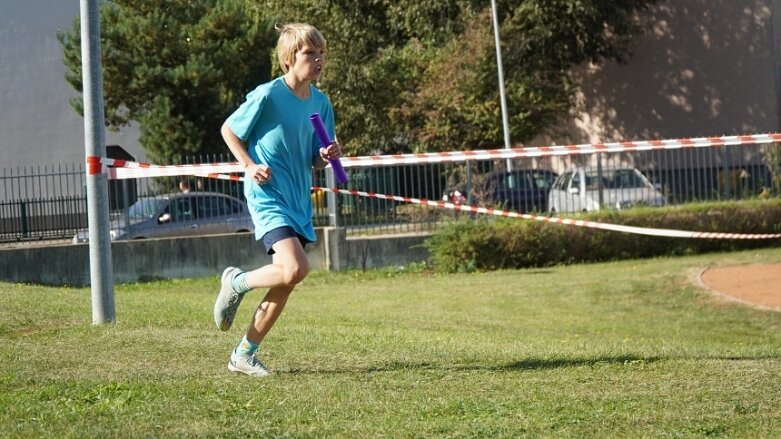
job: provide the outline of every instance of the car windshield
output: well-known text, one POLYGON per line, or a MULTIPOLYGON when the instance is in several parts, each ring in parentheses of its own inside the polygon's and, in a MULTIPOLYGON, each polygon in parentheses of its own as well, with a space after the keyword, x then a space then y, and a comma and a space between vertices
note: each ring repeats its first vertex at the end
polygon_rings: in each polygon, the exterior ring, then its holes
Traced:
POLYGON ((165 200, 154 198, 141 198, 129 208, 128 216, 132 219, 149 219, 153 217, 157 211, 160 205, 165 200))
MULTIPOLYGON (((618 169, 616 170, 606 170, 602 172, 602 187, 615 189, 624 188, 641 188, 649 186, 640 173, 633 169, 618 169)), ((586 173, 587 187, 590 189, 597 189, 599 184, 598 175, 596 171, 586 173)))
POLYGON ((532 179, 533 179, 537 188, 544 189, 549 189, 553 184, 556 179, 557 175, 552 173, 534 172, 532 175, 532 179))
POLYGON ((633 169, 620 169, 614 171, 609 177, 609 187, 614 188, 639 188, 646 187, 647 183, 640 173, 633 169))

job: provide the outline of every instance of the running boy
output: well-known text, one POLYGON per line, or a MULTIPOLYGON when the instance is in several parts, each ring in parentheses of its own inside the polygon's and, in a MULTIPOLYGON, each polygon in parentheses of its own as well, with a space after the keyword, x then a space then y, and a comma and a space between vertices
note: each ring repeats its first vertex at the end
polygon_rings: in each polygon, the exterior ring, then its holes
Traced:
POLYGON ((234 267, 225 268, 221 278, 221 288, 214 306, 214 319, 219 329, 225 331, 230 328, 244 294, 255 288, 269 288, 253 317, 246 334, 232 353, 228 366, 228 370, 259 377, 268 375, 268 369, 254 356, 260 344, 282 312, 292 291, 309 273, 309 265, 304 249, 305 245, 316 240, 312 221, 312 207, 310 193, 312 182, 312 167, 320 169, 326 166, 328 160, 341 156, 341 146, 336 142, 322 149, 309 119, 313 113, 320 113, 329 134, 334 138, 334 113, 329 99, 311 83, 322 75, 327 41, 316 28, 307 24, 287 24, 278 29, 277 57, 285 74, 260 86, 248 94, 247 99, 223 124, 221 133, 230 150, 245 170, 244 194, 255 225, 256 239, 263 241, 266 253, 273 256, 271 264, 246 272, 234 267))

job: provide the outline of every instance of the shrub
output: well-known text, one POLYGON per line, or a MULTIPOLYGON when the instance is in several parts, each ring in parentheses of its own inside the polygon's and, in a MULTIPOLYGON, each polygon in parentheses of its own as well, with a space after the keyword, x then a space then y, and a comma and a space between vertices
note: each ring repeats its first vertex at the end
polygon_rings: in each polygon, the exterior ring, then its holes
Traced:
MULTIPOLYGON (((475 220, 463 219, 442 228, 425 242, 435 269, 446 272, 480 271, 513 268, 541 267, 559 264, 690 254, 720 251, 729 251, 781 245, 781 239, 743 240, 669 238, 607 231, 535 221, 506 218, 479 218, 475 220)), ((626 211, 605 211, 572 216, 589 221, 652 228, 710 232, 748 233, 781 233, 781 200, 758 200, 742 202, 725 202, 654 208, 633 209, 626 211)))

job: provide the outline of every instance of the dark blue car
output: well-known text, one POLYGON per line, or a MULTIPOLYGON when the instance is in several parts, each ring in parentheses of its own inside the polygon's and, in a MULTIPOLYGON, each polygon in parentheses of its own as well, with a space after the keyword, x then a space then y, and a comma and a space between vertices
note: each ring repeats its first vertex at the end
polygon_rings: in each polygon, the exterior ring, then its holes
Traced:
POLYGON ((510 172, 504 171, 497 171, 482 175, 475 176, 469 186, 465 182, 445 192, 442 200, 456 204, 466 204, 524 212, 548 212, 548 193, 558 175, 552 171, 536 169, 516 169, 510 172))

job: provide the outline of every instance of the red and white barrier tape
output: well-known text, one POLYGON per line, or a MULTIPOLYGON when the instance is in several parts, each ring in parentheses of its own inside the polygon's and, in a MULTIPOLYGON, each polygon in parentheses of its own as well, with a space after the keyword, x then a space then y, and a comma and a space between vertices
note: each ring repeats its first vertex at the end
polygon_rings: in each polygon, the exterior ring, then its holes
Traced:
POLYGON ((344 167, 361 167, 387 165, 451 162, 470 160, 477 160, 572 155, 605 152, 615 153, 620 152, 659 150, 670 150, 688 148, 701 148, 727 146, 762 144, 781 142, 781 133, 751 135, 674 139, 666 140, 638 141, 558 146, 529 147, 522 148, 430 153, 350 157, 341 158, 344 167))
MULTIPOLYGON (((775 143, 781 142, 781 133, 647 141, 619 142, 614 143, 535 147, 510 149, 371 156, 345 157, 341 159, 344 167, 357 167, 465 161, 477 160, 585 154, 600 152, 620 152, 698 148, 775 143)), ((445 202, 334 188, 313 187, 313 189, 355 196, 361 196, 477 213, 547 222, 557 224, 652 236, 683 238, 718 239, 780 239, 781 234, 758 234, 699 232, 629 226, 533 215, 516 212, 461 205, 445 202)), ((169 176, 196 176, 235 181, 243 181, 243 177, 227 174, 244 172, 239 163, 194 164, 165 166, 122 160, 87 156, 87 175, 107 173, 109 179, 121 179, 169 176)))
MULTIPOLYGON (((343 167, 364 167, 407 164, 458 162, 468 160, 479 160, 572 155, 605 152, 615 153, 622 152, 681 149, 764 144, 781 142, 781 133, 748 135, 643 141, 604 143, 558 146, 529 147, 525 148, 443 152, 370 156, 341 157, 343 167)), ((124 179, 144 177, 178 176, 195 175, 195 173, 207 173, 211 174, 243 172, 243 168, 237 163, 194 164, 166 166, 91 156, 87 158, 89 176, 107 172, 109 179, 124 179)))
POLYGON ((769 239, 781 239, 781 233, 775 234, 755 234, 735 233, 699 232, 629 226, 561 218, 557 218, 527 214, 517 212, 454 204, 447 202, 397 196, 352 190, 346 190, 335 188, 312 187, 315 191, 319 190, 348 195, 374 198, 435 207, 482 214, 539 221, 565 225, 652 236, 680 238, 760 240, 769 239))
MULTIPOLYGON (((109 180, 171 176, 186 176, 195 175, 198 173, 235 173, 244 171, 240 164, 234 162, 226 163, 171 165, 167 166, 121 160, 102 158, 99 162, 103 164, 102 171, 106 172, 109 180)), ((90 161, 91 156, 87 158, 91 168, 94 166, 90 161)), ((89 169, 90 173, 94 169, 89 169)))
MULTIPOLYGON (((712 239, 749 240, 781 239, 781 234, 755 234, 708 232, 699 232, 639 227, 551 217, 464 205, 457 205, 453 203, 375 193, 370 192, 313 186, 312 191, 323 191, 346 195, 357 196, 396 201, 412 204, 417 204, 453 210, 507 217, 547 222, 557 224, 598 229, 619 232, 662 237, 712 239)), ((212 173, 197 173, 195 176, 233 181, 244 181, 243 177, 232 175, 212 173)))
POLYGON ((232 181, 243 182, 245 177, 234 175, 223 174, 213 173, 197 173, 193 176, 202 177, 214 179, 218 179, 232 181))

